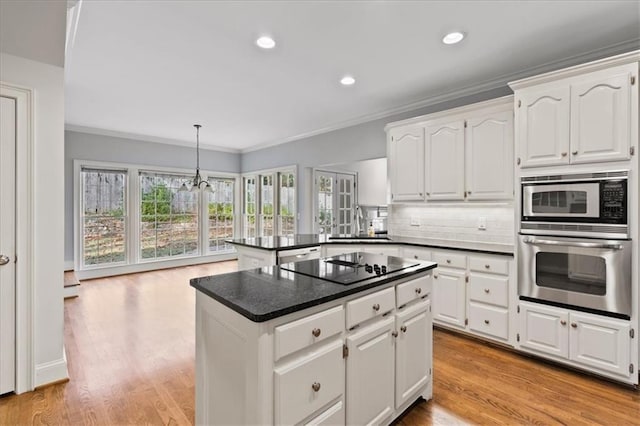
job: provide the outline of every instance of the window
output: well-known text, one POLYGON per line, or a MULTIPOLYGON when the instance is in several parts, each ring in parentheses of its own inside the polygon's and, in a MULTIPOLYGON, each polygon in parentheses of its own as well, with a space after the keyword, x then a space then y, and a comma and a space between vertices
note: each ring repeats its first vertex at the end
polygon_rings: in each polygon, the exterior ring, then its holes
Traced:
POLYGON ((209 245, 209 251, 223 251, 232 249, 231 245, 225 243, 225 239, 232 239, 234 235, 234 179, 226 178, 209 178, 209 182, 213 190, 213 193, 204 193, 208 198, 208 205, 209 233, 208 237, 209 245))
POLYGON ((247 238, 257 237, 256 216, 256 197, 257 193, 256 188, 256 177, 245 177, 243 180, 243 195, 244 200, 243 207, 243 214, 244 218, 243 222, 244 236, 247 238))
POLYGON ((294 234, 296 229, 296 190, 295 186, 296 180, 295 170, 285 169, 271 172, 258 174, 254 176, 245 176, 243 180, 243 234, 245 238, 294 234))
POLYGON ((87 267, 109 264, 124 263, 126 258, 126 218, 127 212, 125 198, 127 172, 122 170, 111 170, 82 167, 81 172, 81 230, 82 240, 81 244, 82 266, 87 267))
POLYGON ((280 235, 290 235, 295 233, 295 176, 293 172, 284 172, 279 174, 279 223, 280 235))
POLYGON ((149 259, 182 256, 191 256, 199 254, 199 242, 198 198, 199 192, 177 192, 183 182, 192 179, 188 176, 147 172, 140 172, 140 258, 149 259))

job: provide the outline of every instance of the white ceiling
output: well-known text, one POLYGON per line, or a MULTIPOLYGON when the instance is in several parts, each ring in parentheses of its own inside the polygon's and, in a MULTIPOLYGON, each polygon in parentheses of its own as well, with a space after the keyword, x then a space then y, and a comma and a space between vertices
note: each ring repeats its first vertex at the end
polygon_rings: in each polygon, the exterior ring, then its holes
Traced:
POLYGON ((69 127, 84 127, 192 144, 194 139, 192 123, 202 123, 201 144, 243 150, 269 145, 391 113, 409 105, 418 106, 426 100, 449 93, 500 86, 513 77, 527 75, 560 62, 603 49, 640 47, 640 1, 293 1, 283 2, 253 1, 83 1, 71 55, 67 57, 66 120, 69 127), (447 46, 440 42, 443 35, 450 30, 463 30, 468 36, 459 45, 447 46), (262 34, 271 34, 278 44, 268 52, 255 46, 254 40, 262 34), (343 74, 352 74, 358 80, 353 87, 343 87, 338 83, 343 74))

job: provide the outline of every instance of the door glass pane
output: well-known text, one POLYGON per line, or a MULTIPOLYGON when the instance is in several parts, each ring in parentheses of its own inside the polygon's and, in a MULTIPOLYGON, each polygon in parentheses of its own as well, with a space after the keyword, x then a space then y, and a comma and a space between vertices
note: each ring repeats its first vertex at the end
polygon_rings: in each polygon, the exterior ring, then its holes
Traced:
POLYGON ((594 295, 604 296, 606 293, 606 266, 605 259, 601 257, 576 254, 545 252, 539 252, 536 256, 536 282, 538 286, 594 295))
POLYGON ((567 213, 583 214, 587 213, 587 191, 570 191, 556 191, 536 192, 532 194, 532 209, 533 213, 558 213, 569 214, 567 213))
POLYGON ((213 193, 205 193, 208 203, 208 208, 209 230, 208 228, 209 251, 219 251, 232 250, 232 247, 224 241, 233 238, 234 220, 234 188, 235 180, 227 178, 217 178, 213 177, 208 179, 213 191, 213 193))

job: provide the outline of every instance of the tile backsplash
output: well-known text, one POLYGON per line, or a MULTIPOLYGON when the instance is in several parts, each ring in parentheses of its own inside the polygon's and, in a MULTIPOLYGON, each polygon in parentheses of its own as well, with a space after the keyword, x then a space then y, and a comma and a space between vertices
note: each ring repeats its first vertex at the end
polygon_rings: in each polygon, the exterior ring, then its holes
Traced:
POLYGON ((514 244, 514 207, 512 203, 504 204, 476 205, 469 203, 452 205, 442 204, 397 204, 389 205, 388 220, 389 234, 400 236, 471 242, 481 242, 505 244, 514 244), (487 229, 478 229, 483 223, 487 229))

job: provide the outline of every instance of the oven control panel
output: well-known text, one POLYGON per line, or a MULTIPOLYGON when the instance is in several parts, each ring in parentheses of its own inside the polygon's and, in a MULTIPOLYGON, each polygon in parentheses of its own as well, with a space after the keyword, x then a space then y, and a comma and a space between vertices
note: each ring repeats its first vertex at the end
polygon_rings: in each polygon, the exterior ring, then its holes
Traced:
POLYGON ((600 216, 602 219, 617 220, 626 218, 627 198, 627 180, 615 180, 613 181, 602 181, 600 191, 600 216))

